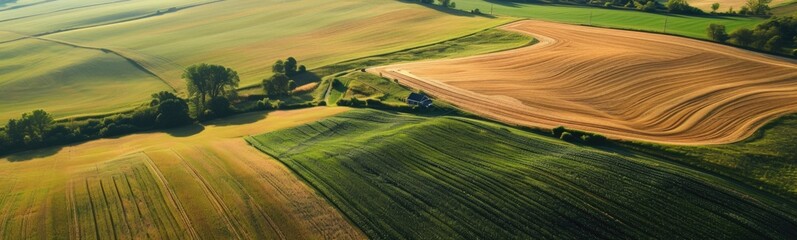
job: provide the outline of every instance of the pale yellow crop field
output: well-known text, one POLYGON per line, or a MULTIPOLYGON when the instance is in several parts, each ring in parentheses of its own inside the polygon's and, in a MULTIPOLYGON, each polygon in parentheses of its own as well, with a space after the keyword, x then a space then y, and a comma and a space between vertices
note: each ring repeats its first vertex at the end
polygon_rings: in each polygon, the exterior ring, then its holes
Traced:
POLYGON ((300 110, 245 114, 215 122, 203 127, 189 127, 165 132, 136 134, 115 139, 103 139, 65 147, 33 151, 0 158, 0 239, 72 238, 77 239, 166 239, 214 238, 219 239, 245 238, 250 239, 317 239, 321 238, 354 239, 364 238, 361 232, 344 219, 340 213, 294 175, 283 165, 249 146, 242 137, 306 123, 347 111, 347 108, 317 108, 300 110))

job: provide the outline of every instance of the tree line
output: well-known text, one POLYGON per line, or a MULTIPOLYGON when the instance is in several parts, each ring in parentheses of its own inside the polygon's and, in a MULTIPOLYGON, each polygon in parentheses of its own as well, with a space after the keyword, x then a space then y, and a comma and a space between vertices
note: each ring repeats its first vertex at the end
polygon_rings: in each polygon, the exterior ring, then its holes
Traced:
POLYGON ((724 25, 716 24, 710 24, 707 29, 707 36, 714 41, 749 48, 776 53, 790 54, 797 57, 797 27, 797 18, 792 16, 786 17, 774 17, 758 25, 754 29, 741 28, 729 34, 724 25), (792 49, 791 52, 786 52, 787 49, 792 49))
POLYGON ((233 100, 239 100, 236 90, 240 81, 238 74, 235 70, 223 66, 202 63, 190 66, 185 69, 182 76, 186 83, 188 97, 182 98, 172 92, 164 91, 152 94, 150 101, 130 112, 115 114, 111 116, 79 120, 55 121, 52 115, 43 110, 37 110, 23 114, 19 119, 11 119, 0 130, 0 155, 43 147, 67 144, 106 137, 111 137, 143 131, 165 129, 193 124, 198 121, 203 121, 226 116, 247 110, 278 109, 286 107, 306 107, 310 105, 287 106, 279 99, 288 96, 295 86, 294 77, 307 71, 306 67, 298 64, 295 58, 291 57, 286 60, 279 60, 271 68, 273 75, 263 81, 264 90, 268 98, 258 101, 255 108, 240 110, 233 105, 233 100))
POLYGON ((119 114, 98 119, 91 119, 78 121, 58 122, 54 121, 52 115, 43 110, 36 110, 29 113, 25 113, 18 119, 11 119, 0 132, 0 154, 4 154, 42 147, 60 145, 107 137, 111 137, 141 131, 174 127, 193 123, 187 102, 173 93, 164 91, 152 95, 152 100, 148 105, 141 107, 130 113, 119 114))

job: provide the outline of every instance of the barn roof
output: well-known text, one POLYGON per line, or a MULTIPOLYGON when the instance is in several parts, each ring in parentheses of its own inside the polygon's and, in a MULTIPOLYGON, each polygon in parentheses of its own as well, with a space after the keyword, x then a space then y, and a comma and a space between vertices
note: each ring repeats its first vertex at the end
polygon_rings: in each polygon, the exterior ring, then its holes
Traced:
POLYGON ((409 97, 406 99, 410 100, 420 102, 425 100, 429 98, 425 95, 420 93, 416 93, 412 92, 414 93, 410 93, 409 97))

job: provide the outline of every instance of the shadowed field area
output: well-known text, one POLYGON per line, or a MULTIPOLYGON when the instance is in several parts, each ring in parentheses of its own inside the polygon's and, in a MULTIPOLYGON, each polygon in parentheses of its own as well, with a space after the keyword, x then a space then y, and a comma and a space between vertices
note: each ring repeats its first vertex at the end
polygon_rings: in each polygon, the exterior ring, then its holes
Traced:
POLYGON ((797 221, 794 203, 717 175, 657 158, 620 149, 603 150, 576 145, 492 123, 458 117, 424 117, 371 110, 352 111, 313 123, 248 138, 254 146, 283 162, 331 201, 371 238, 385 239, 400 238, 524 239, 533 238, 665 238, 792 238, 797 236, 797 221))
POLYGON ((69 239, 294 239, 364 239, 361 232, 353 227, 331 206, 281 164, 249 146, 241 137, 307 123, 346 111, 346 108, 320 108, 293 111, 281 111, 269 113, 251 113, 213 122, 203 127, 198 126, 175 129, 165 133, 143 133, 112 139, 97 140, 75 145, 16 154, 0 159, 0 188, 4 191, 0 197, 0 239, 33 239, 46 238, 69 239))
POLYGON ((550 128, 559 125, 601 133, 618 138, 687 145, 728 143, 747 138, 767 122, 775 118, 797 110, 797 61, 780 58, 701 41, 656 34, 568 25, 537 21, 521 21, 502 28, 530 34, 541 42, 535 45, 511 51, 457 59, 400 64, 370 69, 371 72, 398 79, 402 83, 425 91, 472 112, 509 123, 550 128))

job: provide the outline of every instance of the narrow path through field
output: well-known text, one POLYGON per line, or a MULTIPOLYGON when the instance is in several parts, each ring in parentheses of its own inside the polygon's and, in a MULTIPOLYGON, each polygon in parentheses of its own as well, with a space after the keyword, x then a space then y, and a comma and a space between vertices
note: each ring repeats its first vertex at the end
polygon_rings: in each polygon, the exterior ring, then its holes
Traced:
POLYGON ((465 58, 400 64, 369 69, 372 73, 381 74, 450 102, 466 110, 507 123, 548 128, 560 125, 583 130, 597 132, 616 138, 685 145, 720 144, 738 141, 750 136, 765 123, 785 114, 797 111, 797 60, 781 58, 702 41, 671 36, 630 31, 597 28, 528 20, 505 25, 503 29, 532 35, 540 41, 537 45, 509 51, 465 58))

